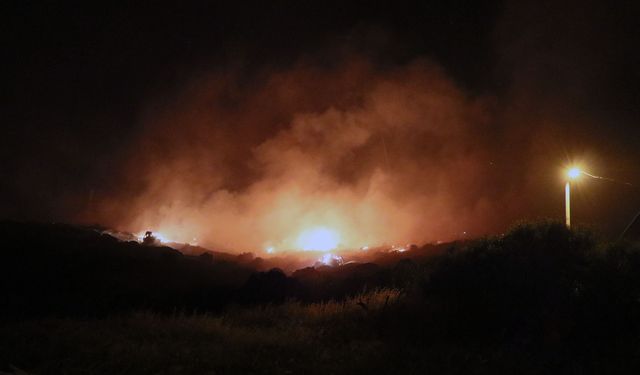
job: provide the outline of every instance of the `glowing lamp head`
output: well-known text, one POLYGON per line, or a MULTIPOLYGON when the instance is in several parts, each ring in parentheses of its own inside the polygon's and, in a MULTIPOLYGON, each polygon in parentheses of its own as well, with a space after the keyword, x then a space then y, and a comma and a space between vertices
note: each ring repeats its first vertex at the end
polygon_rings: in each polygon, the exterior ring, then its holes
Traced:
POLYGON ((339 234, 335 231, 325 227, 315 227, 304 231, 300 234, 297 240, 297 244, 302 250, 309 251, 326 251, 335 249, 338 245, 340 240, 339 234))
POLYGON ((581 174, 582 173, 580 169, 576 167, 571 167, 567 172, 567 177, 572 180, 578 178, 581 174))

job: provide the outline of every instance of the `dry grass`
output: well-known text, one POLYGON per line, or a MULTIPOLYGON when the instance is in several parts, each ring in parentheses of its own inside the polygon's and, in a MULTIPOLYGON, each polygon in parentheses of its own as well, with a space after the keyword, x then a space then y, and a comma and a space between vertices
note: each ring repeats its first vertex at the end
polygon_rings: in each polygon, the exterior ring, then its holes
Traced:
POLYGON ((398 302, 400 295, 397 290, 385 289, 375 291, 340 302, 329 302, 307 305, 296 302, 252 308, 233 307, 222 315, 186 315, 179 313, 169 316, 148 312, 142 312, 100 320, 41 319, 2 324, 0 334, 3 338, 2 362, 31 373, 42 374, 107 374, 138 374, 142 373, 165 374, 205 374, 236 373, 241 374, 292 373, 350 373, 370 368, 372 359, 383 350, 383 346, 366 324, 373 317, 398 302))

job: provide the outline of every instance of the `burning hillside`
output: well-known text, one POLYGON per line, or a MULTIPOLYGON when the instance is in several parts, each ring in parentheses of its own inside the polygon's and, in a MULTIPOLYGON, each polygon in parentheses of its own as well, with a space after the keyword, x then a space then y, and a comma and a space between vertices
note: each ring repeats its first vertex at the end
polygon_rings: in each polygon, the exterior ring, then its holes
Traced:
POLYGON ((172 98, 150 104, 141 120, 139 136, 133 140, 120 180, 126 182, 96 196, 97 201, 85 215, 85 220, 137 231, 151 230, 171 240, 236 251, 268 251, 353 249, 384 244, 435 241, 460 237, 463 232, 480 233, 494 231, 508 222, 515 207, 512 197, 519 189, 519 181, 499 184, 501 167, 494 166, 491 155, 502 151, 486 134, 494 125, 491 110, 485 99, 467 95, 436 66, 423 60, 392 70, 379 70, 358 58, 331 68, 321 68, 300 64, 291 70, 271 72, 250 85, 237 86, 238 76, 232 74, 200 76, 172 98), (499 220, 493 213, 498 209, 502 214, 499 220))

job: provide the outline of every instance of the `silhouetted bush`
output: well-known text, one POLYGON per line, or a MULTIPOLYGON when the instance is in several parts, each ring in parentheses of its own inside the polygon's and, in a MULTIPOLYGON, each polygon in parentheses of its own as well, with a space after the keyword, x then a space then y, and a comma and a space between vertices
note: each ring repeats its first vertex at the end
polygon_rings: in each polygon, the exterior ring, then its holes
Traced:
MULTIPOLYGON (((569 230, 560 222, 519 223, 504 235, 443 245, 429 245, 394 254, 380 254, 380 263, 348 263, 338 267, 302 268, 288 276, 278 268, 260 273, 252 257, 184 257, 172 249, 119 242, 95 232, 66 226, 2 224, 0 230, 10 246, 5 246, 0 273, 5 319, 2 332, 8 339, 2 348, 5 362, 17 357, 26 369, 50 369, 35 355, 22 357, 20 350, 43 346, 44 358, 55 360, 58 352, 34 339, 49 329, 47 321, 18 324, 24 316, 109 317, 102 323, 93 320, 92 327, 119 327, 115 315, 142 309, 150 311, 168 327, 170 339, 155 338, 163 347, 144 346, 149 329, 141 328, 140 337, 132 339, 148 352, 178 350, 171 343, 175 336, 186 347, 190 341, 204 354, 213 345, 218 357, 206 365, 215 367, 217 363, 232 363, 251 373, 266 368, 281 372, 306 370, 311 373, 511 373, 528 374, 551 373, 575 374, 636 373, 640 368, 640 249, 638 242, 606 242, 584 229, 569 230), (242 365, 235 353, 254 348, 261 362, 242 365), (175 317, 175 311, 215 312, 216 316, 175 317), (197 332, 215 330, 214 341, 197 332), (220 339, 231 346, 206 344, 220 339), (306 362, 321 358, 321 363, 313 366, 306 362)), ((80 345, 76 333, 80 320, 57 321, 58 334, 69 339, 69 351, 80 345)), ((82 363, 75 373, 88 372, 92 357, 85 352, 82 363)), ((185 365, 193 373, 199 373, 197 365, 185 365)), ((134 318, 135 324, 154 326, 134 318)), ((174 361, 188 364, 188 356, 174 361)), ((109 369, 121 369, 116 361, 109 369)), ((131 364, 137 355, 128 354, 131 364)), ((162 364, 171 362, 157 357, 162 364)))
POLYGON ((265 272, 253 273, 239 292, 238 300, 245 303, 282 303, 289 297, 293 295, 297 285, 293 279, 287 277, 282 270, 275 268, 265 272))

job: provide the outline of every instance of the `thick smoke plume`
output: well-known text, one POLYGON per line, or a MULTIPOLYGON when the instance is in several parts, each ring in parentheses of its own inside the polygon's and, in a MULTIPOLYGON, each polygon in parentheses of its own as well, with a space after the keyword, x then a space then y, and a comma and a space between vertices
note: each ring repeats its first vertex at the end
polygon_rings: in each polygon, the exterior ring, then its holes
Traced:
POLYGON ((87 216, 96 221, 119 228, 139 231, 148 229, 161 232, 169 239, 229 250, 296 249, 296 237, 307 227, 327 227, 340 232, 340 246, 348 248, 397 243, 423 243, 499 231, 516 216, 518 187, 502 176, 508 165, 493 162, 511 140, 498 127, 490 98, 468 96, 436 65, 422 59, 395 69, 379 69, 355 57, 329 67, 302 62, 290 69, 260 74, 250 79, 233 72, 214 73, 196 78, 175 96, 153 102, 141 117, 141 130, 132 143, 118 191, 99 198, 87 216))

